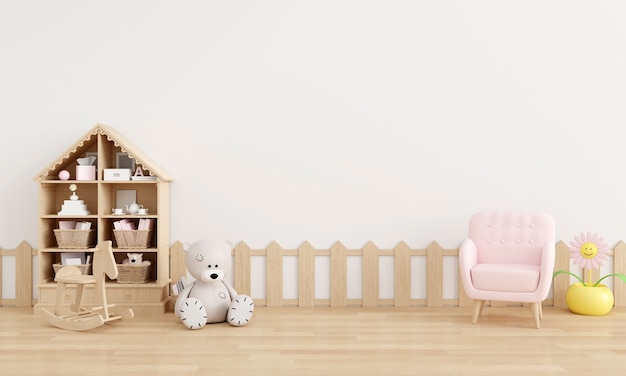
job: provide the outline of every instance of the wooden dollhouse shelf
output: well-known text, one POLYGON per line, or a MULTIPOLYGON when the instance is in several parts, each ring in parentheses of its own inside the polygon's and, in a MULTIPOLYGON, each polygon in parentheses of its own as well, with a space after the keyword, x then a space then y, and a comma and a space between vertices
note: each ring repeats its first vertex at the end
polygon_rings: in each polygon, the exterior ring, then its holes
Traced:
POLYGON ((113 223, 123 218, 136 221, 142 218, 150 218, 154 224, 153 234, 147 248, 112 248, 117 262, 121 264, 127 253, 144 253, 144 259, 151 261, 150 279, 145 283, 110 283, 112 294, 109 300, 113 304, 131 307, 137 313, 162 313, 165 309, 164 305, 169 301, 169 185, 171 178, 116 131, 109 127, 97 124, 73 145, 34 178, 39 186, 39 258, 39 299, 34 312, 39 313, 41 308, 55 305, 53 264, 60 264, 60 255, 65 252, 90 252, 90 248, 59 248, 53 231, 59 228, 59 221, 71 220, 89 222, 96 233, 96 243, 107 240, 115 241, 113 223), (103 180, 105 169, 119 168, 120 154, 134 165, 134 171, 138 170, 146 176, 154 176, 156 180, 103 180), (118 195, 120 190, 133 192, 136 202, 149 209, 149 215, 112 215, 111 209, 119 206, 118 195), (89 215, 62 215, 58 213, 73 192, 84 202, 89 215), (77 158, 96 156, 94 180, 77 180, 77 158), (69 172, 69 179, 63 181, 57 177, 62 170, 69 172))

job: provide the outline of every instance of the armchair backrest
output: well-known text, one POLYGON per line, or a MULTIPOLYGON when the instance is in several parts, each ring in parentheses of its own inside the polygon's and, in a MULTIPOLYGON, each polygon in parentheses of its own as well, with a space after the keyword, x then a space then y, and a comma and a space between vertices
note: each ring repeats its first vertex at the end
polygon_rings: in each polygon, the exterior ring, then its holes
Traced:
POLYGON ((498 210, 480 212, 471 217, 469 224, 469 237, 475 243, 477 250, 478 263, 492 263, 531 264, 540 265, 542 250, 545 244, 555 245, 555 223, 553 218, 548 214, 532 211, 508 210, 498 210))

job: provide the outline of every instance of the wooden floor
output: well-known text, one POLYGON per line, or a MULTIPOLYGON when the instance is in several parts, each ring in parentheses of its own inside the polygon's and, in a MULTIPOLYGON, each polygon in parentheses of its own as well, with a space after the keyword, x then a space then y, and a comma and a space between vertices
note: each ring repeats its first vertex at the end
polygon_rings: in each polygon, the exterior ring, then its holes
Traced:
POLYGON ((1 307, 0 312, 0 374, 5 375, 201 375, 213 376, 226 375, 456 375, 626 375, 626 309, 614 309, 609 315, 598 317, 579 316, 559 308, 545 308, 541 329, 535 329, 529 308, 500 307, 486 308, 478 324, 471 325, 471 308, 373 308, 272 308, 258 307, 250 325, 237 328, 224 324, 214 324, 197 331, 187 330, 171 313, 161 316, 139 317, 86 332, 71 332, 52 327, 41 317, 33 315, 32 309, 1 307))

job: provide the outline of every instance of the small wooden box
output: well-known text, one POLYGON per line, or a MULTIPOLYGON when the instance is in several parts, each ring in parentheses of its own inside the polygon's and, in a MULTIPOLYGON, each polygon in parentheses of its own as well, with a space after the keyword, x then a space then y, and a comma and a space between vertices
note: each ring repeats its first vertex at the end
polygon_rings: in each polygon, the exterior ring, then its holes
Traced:
POLYGON ((94 229, 86 230, 64 229, 53 229, 58 244, 58 248, 77 249, 88 248, 92 247, 95 243, 95 237, 96 233, 94 229))
POLYGON ((139 265, 119 264, 117 265, 118 271, 117 283, 144 283, 149 281, 150 277, 151 265, 145 264, 139 265))
POLYGON ((118 249, 119 248, 130 249, 144 249, 150 247, 153 233, 153 230, 113 230, 118 249))

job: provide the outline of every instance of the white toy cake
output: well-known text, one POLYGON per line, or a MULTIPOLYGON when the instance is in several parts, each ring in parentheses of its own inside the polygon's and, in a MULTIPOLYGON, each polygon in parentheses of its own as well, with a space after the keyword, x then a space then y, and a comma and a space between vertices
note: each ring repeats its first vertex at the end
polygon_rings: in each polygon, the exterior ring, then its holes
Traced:
POLYGON ((72 195, 70 196, 70 200, 64 200, 64 204, 62 204, 61 211, 58 212, 58 215, 89 215, 90 211, 87 210, 87 206, 85 205, 84 200, 79 200, 75 192, 77 188, 75 184, 71 184, 69 188, 72 192, 72 195))

